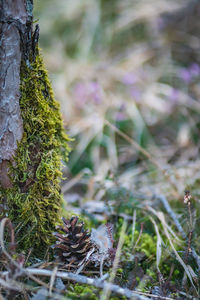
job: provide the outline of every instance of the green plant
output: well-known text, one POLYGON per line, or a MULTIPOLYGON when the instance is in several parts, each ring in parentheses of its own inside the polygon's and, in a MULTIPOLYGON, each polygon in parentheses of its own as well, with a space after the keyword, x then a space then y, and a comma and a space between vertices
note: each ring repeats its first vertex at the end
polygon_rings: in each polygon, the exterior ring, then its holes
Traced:
POLYGON ((62 197, 60 191, 60 181, 62 177, 62 167, 61 158, 66 162, 69 149, 68 143, 69 139, 64 130, 61 117, 59 110, 59 103, 55 101, 52 89, 40 53, 29 67, 24 62, 21 67, 21 91, 20 106, 23 122, 24 132, 22 140, 19 142, 16 154, 10 167, 10 176, 12 183, 12 188, 5 190, 1 190, 1 194, 6 197, 8 208, 8 214, 16 228, 18 243, 22 250, 26 250, 32 247, 34 252, 41 253, 46 251, 46 246, 52 244, 52 233, 55 229, 56 224, 60 221, 60 214, 62 203, 62 197))

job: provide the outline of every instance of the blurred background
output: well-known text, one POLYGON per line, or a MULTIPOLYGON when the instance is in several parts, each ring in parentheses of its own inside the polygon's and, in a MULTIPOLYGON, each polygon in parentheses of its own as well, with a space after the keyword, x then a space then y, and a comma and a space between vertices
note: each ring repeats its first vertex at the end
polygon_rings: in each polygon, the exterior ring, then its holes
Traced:
POLYGON ((164 193, 172 198, 182 194, 185 188, 192 187, 194 193, 198 195, 200 172, 199 148, 200 110, 200 81, 200 25, 199 21, 200 11, 200 2, 195 0, 169 1, 161 0, 35 0, 34 17, 40 26, 40 45, 55 93, 56 99, 60 102, 66 131, 74 140, 71 144, 72 149, 65 175, 68 179, 63 181, 63 191, 69 204, 78 203, 77 210, 91 201, 96 210, 104 210, 100 200, 105 198, 108 190, 114 186, 139 195, 151 195, 155 193, 164 193))

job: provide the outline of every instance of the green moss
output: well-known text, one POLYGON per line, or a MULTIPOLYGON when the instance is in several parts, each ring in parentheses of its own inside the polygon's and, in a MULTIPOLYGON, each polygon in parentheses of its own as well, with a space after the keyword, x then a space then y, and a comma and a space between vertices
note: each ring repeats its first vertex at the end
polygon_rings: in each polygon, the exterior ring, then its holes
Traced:
POLYGON ((97 289, 93 287, 91 287, 87 285, 75 284, 71 284, 69 287, 68 292, 66 296, 67 296, 67 298, 63 298, 63 300, 66 299, 82 299, 93 300, 97 300, 98 298, 95 292, 93 291, 97 291, 97 289))
POLYGON ((140 281, 140 277, 137 276, 136 279, 136 281, 140 282, 138 281, 140 281))
MULTIPOLYGON (((68 291, 66 295, 63 298, 62 296, 62 300, 79 300, 77 299, 86 300, 96 300, 100 299, 100 295, 101 295, 103 291, 92 286, 91 287, 87 285, 81 284, 70 284, 69 288, 68 286, 68 291)), ((108 298, 111 300, 128 299, 124 296, 122 296, 113 294, 108 298)))
POLYGON ((180 274, 180 271, 176 269, 174 272, 174 275, 177 276, 180 274))
POLYGON ((12 188, 0 191, 7 199, 9 212, 9 216, 16 227, 17 237, 20 246, 25 250, 32 248, 41 252, 46 250, 45 246, 52 243, 52 233, 55 229, 55 225, 59 222, 60 216, 60 210, 62 203, 62 197, 60 193, 60 180, 62 176, 61 170, 62 168, 61 159, 67 162, 67 156, 69 151, 68 142, 70 138, 65 134, 59 109, 59 103, 55 101, 53 93, 41 56, 39 54, 34 62, 29 68, 23 63, 21 69, 21 94, 20 105, 24 131, 23 137, 18 146, 16 154, 10 167, 10 174, 13 186, 12 188))
POLYGON ((141 237, 141 241, 139 243, 139 249, 140 251, 145 253, 147 257, 152 256, 150 255, 156 256, 156 242, 157 238, 156 236, 152 236, 146 233, 143 233, 141 237))
POLYGON ((153 278, 157 276, 156 275, 155 271, 150 270, 152 269, 147 269, 146 272, 147 275, 153 278))
POLYGON ((118 275, 119 274, 123 273, 123 269, 122 268, 118 268, 117 271, 118 275))
MULTIPOLYGON (((141 236, 137 245, 135 249, 135 251, 139 252, 143 252, 145 253, 147 257, 154 256, 156 256, 156 251, 157 243, 156 245, 157 237, 158 236, 144 232, 141 236)), ((130 252, 132 252, 132 249, 134 245, 138 239, 139 235, 139 231, 137 230, 135 230, 134 237, 134 243, 132 243, 132 229, 130 225, 127 231, 127 232, 127 233, 124 239, 123 249, 125 249, 125 253, 127 253, 127 249, 130 252)), ((116 241, 119 237, 121 229, 122 224, 122 220, 120 218, 117 225, 117 232, 115 236, 116 241)))

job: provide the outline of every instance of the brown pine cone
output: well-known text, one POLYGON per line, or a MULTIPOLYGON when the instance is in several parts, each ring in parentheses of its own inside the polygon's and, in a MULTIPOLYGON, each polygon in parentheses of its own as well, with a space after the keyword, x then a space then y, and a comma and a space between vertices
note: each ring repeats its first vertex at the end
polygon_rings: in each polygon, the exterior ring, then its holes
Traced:
POLYGON ((62 218, 64 225, 64 227, 59 226, 58 228, 65 234, 58 233, 54 233, 58 240, 54 246, 52 247, 55 248, 57 254, 60 258, 60 259, 66 263, 71 264, 79 265, 84 259, 91 248, 92 244, 90 240, 90 235, 88 231, 84 230, 84 223, 82 222, 78 222, 78 217, 73 217, 69 220, 64 219, 66 218, 62 218))

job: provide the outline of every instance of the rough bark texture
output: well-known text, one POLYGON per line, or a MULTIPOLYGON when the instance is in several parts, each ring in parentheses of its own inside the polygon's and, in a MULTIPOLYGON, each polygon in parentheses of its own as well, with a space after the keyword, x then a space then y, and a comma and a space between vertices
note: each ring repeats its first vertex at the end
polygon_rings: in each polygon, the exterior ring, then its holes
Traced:
POLYGON ((26 56, 27 48, 27 34, 30 33, 31 23, 31 19, 30 8, 32 3, 24 0, 1 0, 0 3, 0 183, 3 187, 7 188, 12 185, 8 176, 8 163, 12 158, 17 148, 17 142, 21 140, 23 133, 23 124, 20 112, 19 102, 20 96, 20 69, 22 56, 26 56))

